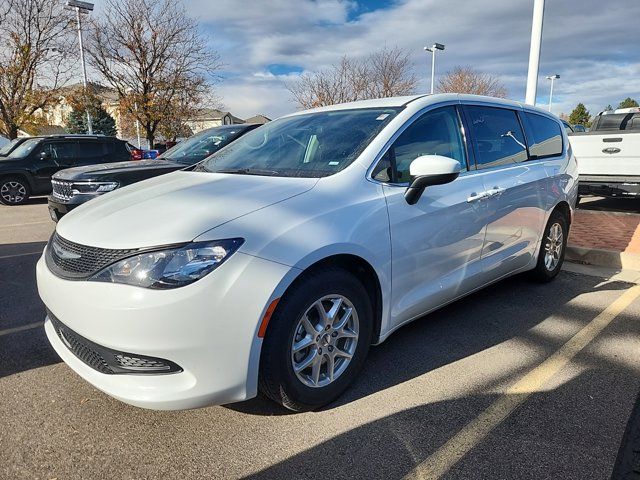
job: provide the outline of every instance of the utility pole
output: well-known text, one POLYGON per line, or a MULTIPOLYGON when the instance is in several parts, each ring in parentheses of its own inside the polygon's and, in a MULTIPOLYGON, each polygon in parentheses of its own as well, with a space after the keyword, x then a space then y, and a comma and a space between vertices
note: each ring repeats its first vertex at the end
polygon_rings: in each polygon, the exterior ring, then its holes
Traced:
MULTIPOLYGON (((75 9, 76 13, 78 37, 79 41, 80 56, 82 68, 84 92, 86 97, 88 90, 88 84, 86 68, 83 45, 81 14, 87 14, 94 9, 94 4, 87 2, 75 0, 68 0, 66 3, 67 7, 75 9)), ((87 127, 88 133, 93 135, 92 121, 88 104, 86 107, 87 127)))
POLYGON ((529 62, 527 83, 526 92, 526 104, 535 105, 536 101, 540 56, 542 36, 545 0, 534 0, 534 4, 532 25, 529 62))

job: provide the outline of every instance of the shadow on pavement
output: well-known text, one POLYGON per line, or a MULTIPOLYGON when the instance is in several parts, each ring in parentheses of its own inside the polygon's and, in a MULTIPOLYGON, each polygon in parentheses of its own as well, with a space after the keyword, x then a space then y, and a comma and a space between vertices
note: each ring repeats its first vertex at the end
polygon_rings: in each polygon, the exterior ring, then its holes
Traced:
MULTIPOLYGON (((46 243, 42 242, 29 242, 25 243, 0 245, 0 332, 44 321, 45 310, 37 292, 35 276, 35 266, 46 243)), ((9 375, 34 368, 59 362, 59 358, 49 344, 42 326, 22 331, 0 335, 0 378, 9 375)))
MULTIPOLYGON (((487 436, 473 437, 472 449, 457 459, 452 448, 446 458, 454 458, 447 473, 437 478, 460 479, 510 478, 515 479, 564 479, 609 478, 618 447, 616 438, 624 425, 624 418, 628 413, 627 406, 575 402, 567 404, 567 398, 576 398, 580 392, 593 390, 592 383, 596 380, 587 373, 576 377, 553 390, 533 393, 504 420, 491 419, 486 423, 494 427, 487 436), (618 421, 610 421, 618 415, 618 421)), ((450 400, 417 406, 373 421, 352 429, 246 477, 253 480, 266 479, 374 479, 433 478, 424 469, 431 456, 497 399, 499 395, 472 395, 450 400)))
MULTIPOLYGON (((513 277, 486 288, 433 313, 425 316, 400 329, 381 345, 371 348, 364 368, 352 386, 335 402, 325 409, 334 408, 389 388, 438 368, 492 347, 515 337, 526 337, 527 331, 547 318, 562 311, 564 317, 580 317, 580 307, 565 305, 580 294, 602 290, 625 290, 630 285, 623 282, 610 282, 602 285, 602 278, 581 276, 581 281, 576 281, 577 275, 563 271, 552 284, 542 284, 531 281, 524 275, 513 277)), ((257 415, 277 415, 290 413, 264 398, 259 398, 226 406, 234 410, 257 415)))
POLYGON ((640 199, 632 198, 617 198, 595 197, 587 197, 582 198, 578 206, 578 209, 583 210, 620 212, 635 213, 640 213, 640 199))

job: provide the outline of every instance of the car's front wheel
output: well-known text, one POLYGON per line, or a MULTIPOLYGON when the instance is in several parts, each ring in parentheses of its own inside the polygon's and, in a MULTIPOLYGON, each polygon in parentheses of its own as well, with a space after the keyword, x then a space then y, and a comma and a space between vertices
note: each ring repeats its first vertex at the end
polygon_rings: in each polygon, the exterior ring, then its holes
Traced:
POLYGON ((8 177, 6 178, 0 179, 0 203, 7 205, 19 205, 24 203, 28 200, 30 193, 29 185, 25 180, 15 177, 8 177))
POLYGON ((281 300, 271 320, 262 348, 260 376, 260 389, 265 395, 289 409, 296 411, 312 410, 330 402, 339 396, 353 380, 362 367, 371 342, 373 315, 371 303, 368 294, 358 279, 345 270, 337 268, 328 268, 308 275, 294 285, 281 300))

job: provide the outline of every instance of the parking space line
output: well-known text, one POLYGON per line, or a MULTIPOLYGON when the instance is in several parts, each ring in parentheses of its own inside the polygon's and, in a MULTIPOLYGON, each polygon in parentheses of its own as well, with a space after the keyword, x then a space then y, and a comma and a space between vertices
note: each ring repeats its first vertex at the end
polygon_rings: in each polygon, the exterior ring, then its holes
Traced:
POLYGON ((44 321, 39 321, 41 322, 36 322, 29 324, 17 327, 15 327, 3 330, 0 330, 0 336, 8 335, 10 334, 28 330, 33 329, 40 327, 44 325, 44 321))
POLYGON ((45 221, 27 222, 23 223, 6 225, 2 225, 2 227, 17 227, 33 225, 48 224, 52 223, 52 221, 51 220, 47 220, 45 221))
POLYGON ((540 391, 541 387, 562 369, 627 307, 640 296, 640 284, 627 290, 589 323, 578 332, 553 354, 513 385, 499 398, 430 456, 419 464, 404 478, 438 479, 448 471, 505 419, 534 392, 540 391))
POLYGON ((38 255, 42 253, 42 251, 36 251, 38 252, 33 252, 25 253, 10 255, 0 256, 0 260, 10 258, 14 258, 23 256, 34 255, 38 255))

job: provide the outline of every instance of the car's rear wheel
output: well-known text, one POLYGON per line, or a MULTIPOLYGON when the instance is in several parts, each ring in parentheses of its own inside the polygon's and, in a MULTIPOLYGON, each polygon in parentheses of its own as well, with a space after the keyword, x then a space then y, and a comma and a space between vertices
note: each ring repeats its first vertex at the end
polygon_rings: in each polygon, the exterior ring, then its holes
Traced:
POLYGON ((564 260, 568 235, 568 222, 564 214, 559 211, 554 211, 551 215, 545 229, 543 238, 541 244, 536 267, 533 271, 533 275, 537 280, 545 282, 551 281, 557 276, 561 269, 564 260))
POLYGON ((362 367, 371 342, 373 316, 371 303, 368 294, 358 279, 345 270, 337 268, 328 268, 306 276, 292 287, 281 300, 271 320, 262 348, 260 376, 260 389, 265 395, 289 409, 296 411, 312 410, 330 402, 339 396, 353 380, 362 367))
POLYGON ((16 177, 9 177, 0 179, 0 203, 7 205, 17 205, 24 204, 28 199, 30 195, 30 189, 28 183, 23 179, 16 177))

